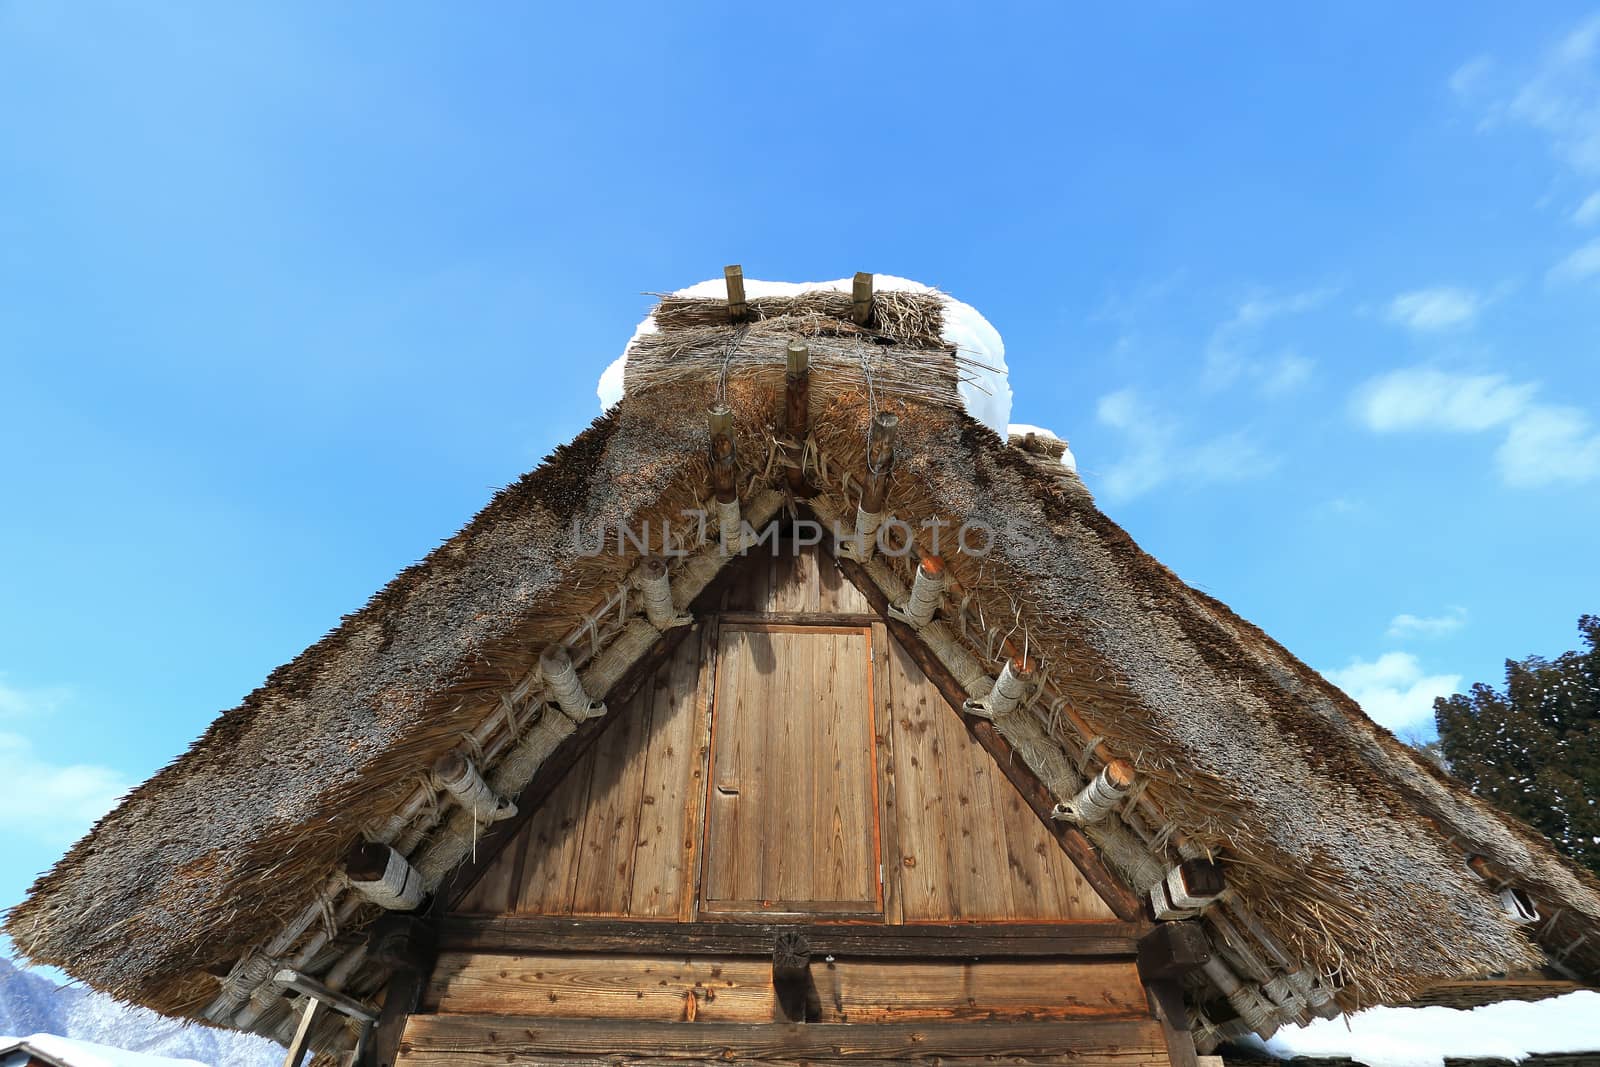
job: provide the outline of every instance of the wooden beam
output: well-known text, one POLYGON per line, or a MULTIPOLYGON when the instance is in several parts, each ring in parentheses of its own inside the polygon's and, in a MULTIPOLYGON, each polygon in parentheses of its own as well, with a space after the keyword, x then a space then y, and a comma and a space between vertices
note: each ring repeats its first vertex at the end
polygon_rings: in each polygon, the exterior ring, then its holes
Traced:
POLYGON ((792 611, 768 612, 740 611, 726 611, 718 613, 718 618, 725 623, 741 625, 766 624, 826 627, 847 627, 854 628, 867 627, 882 621, 876 614, 855 612, 814 612, 792 611))
POLYGON ((1140 975, 1148 983, 1166 980, 1177 980, 1203 968, 1211 957, 1210 941, 1197 921, 1158 923, 1151 930, 1140 938, 1138 945, 1138 960, 1140 975))
POLYGON ((1144 925, 1118 922, 1076 921, 1047 924, 1021 923, 921 923, 899 926, 852 923, 754 923, 730 921, 665 923, 645 920, 573 919, 517 915, 487 917, 450 915, 439 919, 440 951, 527 954, 546 952, 618 952, 769 957, 778 935, 802 931, 814 955, 869 958, 913 957, 964 959, 1132 957, 1144 925))
POLYGON ((736 462, 732 411, 719 402, 712 405, 708 411, 709 457, 712 484, 718 503, 730 503, 736 499, 736 462))
POLYGON ((772 982, 779 1008, 789 1022, 815 1023, 821 1018, 821 1005, 816 983, 811 973, 812 952, 805 935, 797 930, 786 930, 775 938, 772 960, 772 982))
POLYGON ((618 1020, 555 1020, 533 1016, 441 1014, 412 1016, 403 1041, 402 1056, 407 1064, 504 1064, 508 1062, 581 1060, 614 1063, 679 1061, 724 1062, 866 1061, 1014 1057, 1057 1061, 1067 1051, 1079 1066, 1154 1067, 1168 1063, 1160 1026, 1152 1019, 1038 1022, 832 1024, 760 1024, 618 1020))
POLYGON ((873 275, 869 272, 857 272, 854 276, 852 290, 852 321, 858 325, 866 325, 871 316, 873 299, 873 275))
POLYGON ((1051 818, 1056 801, 992 722, 969 714, 964 710, 968 696, 960 683, 910 626, 888 618, 888 600, 861 564, 842 556, 836 560, 842 571, 886 620, 887 628, 964 721, 969 731, 995 760, 998 767, 1019 792, 1049 833, 1118 918, 1126 922, 1146 921, 1144 899, 1127 888, 1104 864, 1088 838, 1078 828, 1051 818))
POLYGON ((436 932, 432 923, 413 916, 391 914, 380 917, 368 937, 368 958, 391 969, 381 1010, 369 1038, 361 1046, 356 1067, 393 1067, 398 1054, 406 1020, 417 1008, 432 972, 435 959, 436 932))
POLYGON ((794 451, 790 458, 795 464, 787 469, 787 479, 790 490, 797 496, 804 496, 807 492, 803 461, 805 443, 809 433, 809 348, 805 343, 797 340, 789 342, 787 353, 785 420, 787 433, 794 451))
POLYGON ((879 412, 874 418, 870 428, 866 459, 866 468, 863 474, 863 489, 859 504, 860 510, 872 516, 882 513, 891 479, 894 460, 894 446, 899 418, 891 412, 879 412))
POLYGON ((292 969, 284 969, 277 972, 275 979, 276 983, 313 999, 349 1017, 367 1024, 375 1022, 378 1015, 374 1010, 351 997, 330 988, 319 981, 292 969))
POLYGON ((744 322, 748 313, 741 265, 730 265, 724 268, 730 322, 744 322))
POLYGON ((317 1021, 322 1009, 322 1002, 314 998, 309 998, 306 1002, 302 1015, 292 1039, 287 1048, 282 1067, 300 1067, 307 1051, 312 1030, 317 1021))

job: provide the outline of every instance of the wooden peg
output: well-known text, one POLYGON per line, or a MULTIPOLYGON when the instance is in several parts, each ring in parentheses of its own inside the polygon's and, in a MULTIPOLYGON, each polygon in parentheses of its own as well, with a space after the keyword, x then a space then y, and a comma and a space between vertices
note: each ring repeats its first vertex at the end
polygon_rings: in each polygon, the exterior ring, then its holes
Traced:
POLYGON ((736 461, 733 431, 733 416, 731 410, 721 403, 713 404, 708 413, 708 422, 711 478, 717 501, 721 503, 730 503, 736 500, 736 461))
POLYGON ((746 318, 748 313, 741 265, 734 264, 724 268, 730 322, 743 322, 746 318))
POLYGON ((873 275, 869 272, 857 272, 854 276, 852 292, 852 321, 858 325, 866 325, 871 315, 873 298, 873 275))

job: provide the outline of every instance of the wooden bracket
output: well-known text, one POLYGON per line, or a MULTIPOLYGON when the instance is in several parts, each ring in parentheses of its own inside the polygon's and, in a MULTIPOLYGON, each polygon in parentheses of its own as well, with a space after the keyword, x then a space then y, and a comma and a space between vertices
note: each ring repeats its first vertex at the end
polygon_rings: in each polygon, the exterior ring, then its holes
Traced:
POLYGON ((745 321, 748 316, 748 311, 741 265, 728 265, 724 270, 727 293, 729 320, 736 323, 745 321))
POLYGON ((798 931, 786 931, 779 934, 775 940, 773 955, 773 983, 779 1007, 785 1020, 798 1023, 819 1021, 821 1017, 820 996, 810 970, 811 950, 805 935, 798 931))
POLYGON ((1148 984, 1178 980, 1188 974, 1203 968, 1211 960, 1211 945, 1199 922, 1162 922, 1139 939, 1137 951, 1137 965, 1141 978, 1148 984))

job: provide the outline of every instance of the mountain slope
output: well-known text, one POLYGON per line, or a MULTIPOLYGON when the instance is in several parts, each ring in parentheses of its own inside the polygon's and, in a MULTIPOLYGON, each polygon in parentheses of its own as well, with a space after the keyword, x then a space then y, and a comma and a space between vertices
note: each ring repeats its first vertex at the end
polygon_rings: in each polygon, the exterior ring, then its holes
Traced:
POLYGON ((37 1033, 48 1033, 160 1056, 196 1060, 214 1067, 279 1067, 285 1051, 279 1045, 250 1035, 218 1030, 169 1019, 142 1008, 123 1005, 103 995, 81 987, 58 985, 45 977, 20 970, 0 956, 0 1035, 21 1037, 37 1033))

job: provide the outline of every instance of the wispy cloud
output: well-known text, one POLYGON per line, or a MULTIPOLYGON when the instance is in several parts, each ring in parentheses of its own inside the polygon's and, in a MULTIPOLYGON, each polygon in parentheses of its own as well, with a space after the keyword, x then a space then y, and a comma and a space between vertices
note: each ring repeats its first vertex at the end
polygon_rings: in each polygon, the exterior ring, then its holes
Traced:
POLYGON ((1453 286, 1436 286, 1399 294, 1391 301, 1387 314, 1389 320, 1414 331, 1423 332, 1434 332, 1468 325, 1475 319, 1482 305, 1481 299, 1473 291, 1453 286))
POLYGON ((1134 389, 1125 389, 1103 396, 1097 406, 1097 421, 1119 432, 1127 444, 1125 454, 1104 470, 1098 479, 1101 489, 1113 498, 1130 499, 1178 478, 1191 485, 1239 481, 1267 474, 1278 466, 1278 459, 1264 453, 1243 431, 1195 440, 1184 440, 1180 421, 1149 406, 1134 389))
POLYGON ((1441 637, 1455 632, 1466 626, 1467 610, 1461 607, 1452 607, 1442 614, 1430 616, 1420 616, 1408 613, 1398 614, 1391 620, 1386 635, 1392 639, 1441 637))
POLYGON ((1483 431, 1502 425, 1526 410, 1536 391, 1536 386, 1514 384, 1502 375, 1462 375, 1421 367, 1393 371, 1367 382, 1356 394, 1356 409, 1362 421, 1375 432, 1412 430, 1483 431))
POLYGON ((1600 222, 1600 191, 1596 191, 1585 198, 1573 212, 1572 221, 1579 226, 1588 226, 1600 222))
POLYGON ((1600 237, 1578 248, 1553 267, 1549 273, 1549 279, 1553 282, 1574 282, 1581 281, 1600 275, 1600 237))
POLYGON ((1338 292, 1331 286, 1281 294, 1261 293, 1241 302, 1230 317, 1216 327, 1207 343, 1203 382, 1209 388, 1224 388, 1242 380, 1252 381, 1263 393, 1274 394, 1290 391, 1309 380, 1315 361, 1293 350, 1273 355, 1261 355, 1261 334, 1266 326, 1276 320, 1303 314, 1322 306, 1338 292))
POLYGON ((1373 720, 1398 733, 1425 727, 1432 719, 1434 698, 1452 695, 1460 689, 1462 677, 1456 674, 1427 674, 1415 654, 1389 651, 1370 661, 1355 659, 1345 668, 1323 671, 1324 676, 1352 697, 1373 720))
POLYGON ((51 845, 66 845, 80 836, 131 787, 117 771, 100 765, 76 763, 58 763, 41 757, 27 738, 17 733, 0 732, 0 828, 51 845))
POLYGON ((1483 55, 1465 63, 1448 78, 1449 87, 1459 98, 1481 109, 1480 129, 1490 130, 1507 125, 1521 125, 1538 131, 1546 137, 1553 157, 1574 175, 1582 177, 1600 175, 1600 12, 1574 26, 1531 66, 1516 70, 1483 55))
MULTIPOLYGON (((130 788, 130 783, 115 769, 95 764, 58 762, 40 756, 30 738, 14 730, 0 731, 0 830, 53 846, 66 845, 82 834, 130 788)), ((26 688, 0 680, 0 717, 18 723, 51 717, 69 703, 72 691, 65 687, 26 688)))
POLYGON ((1586 412, 1575 407, 1536 403, 1537 384, 1512 382, 1503 375, 1459 374, 1421 367, 1397 370, 1371 380, 1356 391, 1353 404, 1357 418, 1374 432, 1435 431, 1472 433, 1503 429, 1505 435, 1494 456, 1501 478, 1509 487, 1534 488, 1559 484, 1579 484, 1600 478, 1600 438, 1586 412))

